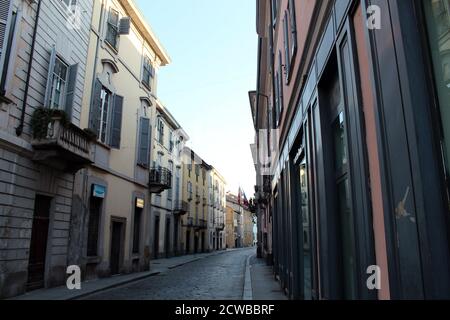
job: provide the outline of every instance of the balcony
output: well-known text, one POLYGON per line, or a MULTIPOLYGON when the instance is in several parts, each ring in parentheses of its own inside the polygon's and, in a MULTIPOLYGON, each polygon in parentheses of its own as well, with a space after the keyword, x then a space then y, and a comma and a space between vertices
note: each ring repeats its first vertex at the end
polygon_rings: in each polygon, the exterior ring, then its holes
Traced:
POLYGON ((195 227, 195 228, 199 230, 203 229, 207 229, 207 221, 204 219, 200 219, 196 222, 195 227))
MULTIPOLYGON (((33 139, 31 143, 34 150, 33 161, 45 164, 56 168, 66 172, 75 172, 93 162, 93 158, 91 146, 92 141, 95 140, 95 136, 69 122, 63 115, 59 116, 52 116, 49 118, 40 117, 33 126, 33 139)), ((36 112, 48 112, 38 108, 36 112)))
POLYGON ((185 223, 184 222, 183 226, 186 227, 190 228, 194 226, 193 217, 187 217, 185 223))
POLYGON ((201 198, 200 195, 196 195, 195 200, 196 198, 196 204, 199 204, 201 202, 201 198))
POLYGON ((219 222, 215 224, 215 228, 220 231, 223 231, 225 228, 225 224, 223 222, 219 222))
POLYGON ((177 215, 183 215, 189 212, 189 203, 185 201, 177 201, 176 203, 175 201, 173 212, 177 215))
POLYGON ((149 180, 149 187, 150 193, 153 193, 158 194, 166 190, 171 189, 172 181, 172 175, 171 171, 165 168, 152 168, 150 169, 149 180))

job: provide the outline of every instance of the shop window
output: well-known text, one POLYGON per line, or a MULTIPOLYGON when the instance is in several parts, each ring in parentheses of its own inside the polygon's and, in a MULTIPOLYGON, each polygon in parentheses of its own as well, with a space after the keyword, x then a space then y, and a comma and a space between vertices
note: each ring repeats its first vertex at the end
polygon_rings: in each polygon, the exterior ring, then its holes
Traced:
POLYGON ((430 0, 423 1, 424 5, 426 19, 435 79, 435 83, 443 133, 443 139, 441 143, 445 165, 447 182, 450 181, 449 173, 450 171, 450 1, 446 0, 430 0))

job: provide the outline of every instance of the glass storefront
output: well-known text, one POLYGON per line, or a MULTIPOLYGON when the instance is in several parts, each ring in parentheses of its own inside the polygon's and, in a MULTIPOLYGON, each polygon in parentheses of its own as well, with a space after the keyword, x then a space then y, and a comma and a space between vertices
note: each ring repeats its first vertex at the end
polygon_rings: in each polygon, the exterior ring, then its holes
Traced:
POLYGON ((425 0, 423 1, 428 33, 429 43, 433 62, 435 81, 435 86, 437 93, 441 120, 443 131, 443 140, 441 144, 446 169, 447 181, 449 181, 450 159, 450 0, 425 0))

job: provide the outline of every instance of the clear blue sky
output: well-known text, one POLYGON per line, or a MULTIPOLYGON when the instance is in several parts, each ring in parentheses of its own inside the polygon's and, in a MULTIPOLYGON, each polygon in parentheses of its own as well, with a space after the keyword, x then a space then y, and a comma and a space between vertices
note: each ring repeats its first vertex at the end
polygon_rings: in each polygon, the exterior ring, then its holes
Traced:
POLYGON ((172 60, 171 64, 160 70, 158 84, 158 96, 187 132, 191 139, 190 146, 207 162, 215 167, 224 175, 230 191, 237 193, 239 185, 243 186, 248 198, 254 194, 255 173, 249 145, 255 139, 248 99, 248 91, 256 88, 257 40, 255 23, 256 5, 254 0, 135 0, 172 60))

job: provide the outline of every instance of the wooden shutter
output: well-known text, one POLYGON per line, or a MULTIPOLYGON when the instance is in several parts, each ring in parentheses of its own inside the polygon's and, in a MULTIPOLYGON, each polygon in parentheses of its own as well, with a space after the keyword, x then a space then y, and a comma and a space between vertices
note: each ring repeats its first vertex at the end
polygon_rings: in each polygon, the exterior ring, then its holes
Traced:
POLYGON ((122 118, 123 108, 123 103, 124 99, 122 96, 116 95, 115 94, 114 99, 111 121, 111 124, 110 147, 117 149, 120 149, 121 135, 122 118))
POLYGON ((74 64, 76 65, 71 65, 68 69, 68 74, 67 87, 65 101, 65 110, 70 120, 71 119, 75 92, 78 68, 78 64, 74 64))
POLYGON ((45 96, 44 103, 44 107, 51 107, 50 104, 51 95, 52 91, 52 86, 53 76, 56 58, 56 50, 54 45, 50 53, 49 67, 48 69, 47 82, 45 96))
POLYGON ((120 19, 119 24, 119 34, 122 35, 128 35, 130 34, 131 22, 131 18, 129 17, 124 17, 120 19))
POLYGON ((289 43, 290 39, 289 34, 289 18, 288 13, 286 10, 283 23, 284 25, 284 41, 285 61, 285 70, 286 80, 287 82, 289 78, 290 68, 290 47, 289 43))
POLYGON ((291 56, 292 58, 295 54, 297 49, 297 26, 296 19, 295 4, 295 0, 290 0, 289 3, 290 20, 291 34, 291 56))
MULTIPOLYGON (((284 89, 283 82, 282 71, 283 67, 282 62, 282 55, 280 50, 278 55, 279 63, 279 85, 279 113, 277 117, 278 118, 280 118, 280 116, 284 107, 283 94, 283 87, 284 89)), ((280 121, 280 119, 277 120, 280 121)))
POLYGON ((3 48, 6 47, 7 36, 7 32, 8 18, 10 14, 10 10, 11 2, 10 0, 3 0, 1 1, 0 2, 0 61, 2 60, 1 57, 2 59, 3 48))
POLYGON ((138 162, 138 164, 145 166, 149 166, 149 156, 151 136, 150 121, 148 118, 141 117, 140 121, 139 136, 138 162))
POLYGON ((99 136, 100 123, 101 111, 102 100, 101 99, 102 86, 101 82, 97 79, 96 79, 93 90, 92 102, 91 104, 90 113, 89 128, 99 136))

